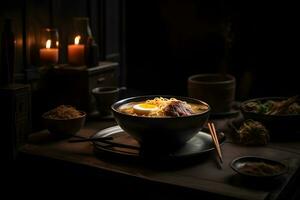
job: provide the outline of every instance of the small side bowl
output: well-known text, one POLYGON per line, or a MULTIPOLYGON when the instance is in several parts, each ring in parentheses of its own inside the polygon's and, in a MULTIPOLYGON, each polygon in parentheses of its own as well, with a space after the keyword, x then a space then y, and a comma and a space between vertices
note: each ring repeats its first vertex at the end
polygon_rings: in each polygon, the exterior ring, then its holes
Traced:
POLYGON ((86 113, 82 111, 79 112, 81 112, 81 116, 76 118, 68 119, 55 119, 49 118, 45 115, 48 113, 45 113, 42 115, 43 121, 46 127, 49 131, 51 133, 56 135, 60 137, 66 137, 75 135, 84 125, 86 117, 86 113))
MULTIPOLYGON (((286 97, 265 97, 261 98, 257 98, 248 100, 241 103, 241 111, 245 119, 245 120, 250 119, 263 123, 270 132, 271 136, 279 138, 280 137, 282 138, 286 136, 290 133, 291 136, 296 133, 300 133, 300 128, 299 124, 300 120, 300 114, 296 114, 274 115, 270 115, 264 114, 248 111, 245 109, 245 105, 250 102, 259 102, 263 103, 269 100, 278 101, 285 100, 288 98, 286 97)), ((299 101, 296 102, 300 103, 299 101)))
POLYGON ((234 159, 230 164, 231 168, 239 174, 243 176, 248 178, 263 179, 271 179, 279 176, 287 172, 288 171, 288 167, 286 165, 281 162, 265 158, 261 157, 251 156, 245 156, 243 157, 239 157, 234 159), (244 168, 246 164, 252 164, 254 163, 264 163, 271 166, 278 167, 276 172, 270 173, 272 172, 268 173, 260 174, 260 175, 255 172, 251 173, 248 171, 243 170, 243 166, 244 168))

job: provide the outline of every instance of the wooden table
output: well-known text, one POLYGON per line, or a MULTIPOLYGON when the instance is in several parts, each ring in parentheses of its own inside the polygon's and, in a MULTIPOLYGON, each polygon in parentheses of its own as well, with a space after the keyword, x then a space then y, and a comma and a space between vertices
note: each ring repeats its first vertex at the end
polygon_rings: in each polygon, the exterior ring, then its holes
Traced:
MULTIPOLYGON (((68 163, 69 167, 76 166, 80 166, 80 171, 75 173, 82 173, 86 170, 96 174, 106 174, 113 177, 111 180, 116 182, 111 184, 117 185, 117 182, 122 180, 128 191, 131 187, 131 192, 139 195, 148 191, 150 186, 151 190, 145 197, 150 194, 162 197, 175 197, 193 197, 197 195, 203 199, 205 195, 208 199, 249 199, 253 200, 272 199, 291 199, 295 192, 297 184, 299 185, 300 147, 300 141, 280 143, 271 143, 266 146, 260 147, 248 147, 237 145, 232 142, 228 139, 222 146, 224 161, 222 168, 219 168, 216 162, 216 156, 214 151, 207 157, 196 161, 192 164, 183 165, 179 164, 169 168, 160 168, 159 163, 151 165, 141 162, 129 162, 125 160, 118 160, 102 155, 95 156, 92 144, 88 143, 69 143, 68 140, 53 140, 46 130, 31 135, 29 142, 20 149, 21 154, 33 158, 45 158, 49 159, 53 162, 68 163), (285 162, 289 165, 289 172, 275 181, 264 183, 246 181, 234 172, 229 165, 234 158, 247 155, 252 155, 261 156, 285 162), (140 192, 133 189, 130 185, 135 183, 135 187, 139 187, 140 192), (170 193, 164 194, 165 190, 170 193), (144 189, 140 189, 143 185, 144 189)), ((87 137, 104 128, 114 125, 115 121, 104 121, 100 122, 90 122, 80 131, 79 135, 87 137)), ((218 129, 226 129, 226 120, 216 121, 218 129)))

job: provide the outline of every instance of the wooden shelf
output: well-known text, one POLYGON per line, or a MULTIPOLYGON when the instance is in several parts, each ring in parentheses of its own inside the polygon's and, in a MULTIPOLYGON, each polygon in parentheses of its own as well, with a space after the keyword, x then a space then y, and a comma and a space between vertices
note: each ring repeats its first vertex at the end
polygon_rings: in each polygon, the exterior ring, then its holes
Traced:
POLYGON ((91 93, 91 90, 96 87, 105 86, 117 86, 117 71, 118 63, 114 62, 100 62, 99 66, 88 68, 85 66, 76 66, 63 65, 55 66, 52 71, 48 85, 49 85, 51 93, 52 102, 55 102, 56 105, 65 104, 73 105, 79 109, 86 111, 87 113, 91 113, 95 111, 96 107, 94 98, 91 93))

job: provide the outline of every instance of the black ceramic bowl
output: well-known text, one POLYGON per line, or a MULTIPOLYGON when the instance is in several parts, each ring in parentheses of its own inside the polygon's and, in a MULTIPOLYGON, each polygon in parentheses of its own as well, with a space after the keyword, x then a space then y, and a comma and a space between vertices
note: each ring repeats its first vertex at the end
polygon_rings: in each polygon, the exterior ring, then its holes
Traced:
POLYGON ((288 169, 286 165, 280 162, 261 157, 251 156, 245 156, 243 157, 239 157, 234 159, 230 164, 231 168, 239 174, 243 176, 248 178, 263 179, 269 179, 277 177, 287 172, 288 169))
MULTIPOLYGON (((250 102, 257 102, 264 103, 270 100, 276 101, 280 101, 288 99, 285 97, 263 97, 265 98, 260 98, 252 99, 245 101, 241 103, 241 110, 243 115, 245 119, 251 119, 263 123, 270 132, 272 138, 272 135, 276 137, 281 136, 283 137, 287 135, 291 136, 296 134, 300 134, 300 125, 299 127, 300 119, 300 114, 291 114, 271 115, 265 114, 253 112, 254 111, 247 111, 247 109, 245 109, 245 105, 250 102)), ((297 100, 298 104, 300 104, 299 99, 297 100)))
POLYGON ((112 105, 113 114, 117 122, 122 129, 129 134, 139 142, 143 147, 152 148, 161 148, 178 147, 184 144, 201 130, 203 126, 208 119, 210 111, 210 108, 207 103, 196 99, 185 97, 181 97, 161 95, 153 95, 149 96, 145 96, 133 97, 121 100, 117 102, 112 105), (179 100, 185 101, 188 103, 204 104, 208 106, 208 110, 201 113, 188 116, 172 117, 151 117, 135 116, 123 113, 117 109, 122 105, 131 102, 137 102, 144 101, 149 99, 153 99, 156 97, 160 97, 169 98, 173 97, 179 100))

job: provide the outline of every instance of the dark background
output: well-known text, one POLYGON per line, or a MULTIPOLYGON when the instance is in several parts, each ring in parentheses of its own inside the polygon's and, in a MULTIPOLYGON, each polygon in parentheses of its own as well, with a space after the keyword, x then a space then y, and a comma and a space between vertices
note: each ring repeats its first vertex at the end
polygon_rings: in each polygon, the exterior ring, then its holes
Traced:
MULTIPOLYGON (((16 82, 32 84, 32 99, 33 117, 40 118, 39 112, 33 112, 41 107, 47 107, 43 89, 36 84, 42 79, 38 74, 32 76, 32 72, 39 68, 38 53, 39 34, 43 28, 52 26, 58 28, 60 36, 60 63, 66 63, 66 51, 73 17, 89 17, 93 35, 100 48, 99 59, 119 62, 118 77, 120 85, 141 93, 186 95, 187 79, 191 74, 206 73, 231 73, 237 78, 237 100, 243 100, 255 97, 274 96, 288 96, 300 94, 299 83, 299 17, 299 7, 294 3, 286 1, 254 1, 212 0, 208 1, 200 0, 10 0, 1 2, 0 11, 0 39, 5 18, 11 18, 13 22, 13 30, 16 37, 16 43, 15 76, 16 82)), ((19 189, 24 188, 22 195, 39 196, 39 190, 43 195, 56 194, 62 191, 70 197, 81 195, 97 194, 100 188, 102 193, 115 196, 137 191, 137 196, 148 197, 141 188, 147 188, 147 195, 161 186, 151 187, 137 183, 137 187, 132 188, 128 181, 119 177, 110 178, 100 177, 94 177, 94 173, 80 169, 71 171, 70 167, 59 163, 49 162, 33 159, 14 164, 15 168, 9 168, 13 173, 8 174, 9 178, 5 180, 7 188, 19 189), (124 187, 123 191, 113 190, 117 185, 124 187), (102 181, 96 184, 90 180, 96 180, 102 181), (18 174, 15 169, 20 170, 18 174)), ((186 193, 182 193, 176 188, 172 188, 167 192, 175 196, 185 197, 186 193)), ((9 195, 20 194, 20 192, 12 193, 8 190, 9 195)), ((157 193, 166 189, 162 187, 157 193)))
POLYGON ((110 60, 120 62, 120 69, 119 84, 148 93, 153 93, 186 95, 186 82, 189 75, 200 73, 230 73, 237 77, 237 99, 245 99, 264 96, 289 96, 299 93, 299 85, 297 69, 299 67, 298 50, 299 43, 297 6, 287 2, 273 2, 249 1, 245 2, 233 1, 209 1, 187 0, 183 1, 161 0, 128 1, 124 0, 63 0, 13 0, 3 3, 0 9, 0 29, 3 29, 3 19, 12 18, 17 47, 16 56, 16 80, 22 82, 30 82, 26 69, 31 69, 38 66, 38 50, 37 46, 40 30, 45 27, 53 26, 59 28, 61 46, 60 57, 60 63, 66 63, 66 48, 68 40, 68 36, 72 30, 72 17, 89 17, 93 34, 100 47, 100 60, 110 60))
POLYGON ((161 92, 182 93, 186 92, 186 80, 189 75, 199 73, 227 72, 237 76, 237 99, 245 99, 260 96, 270 96, 291 95, 299 92, 299 85, 297 69, 299 66, 297 45, 299 41, 297 31, 297 23, 298 15, 295 5, 286 2, 272 3, 257 1, 195 1, 191 0, 183 1, 145 1, 138 3, 134 1, 128 1, 127 8, 127 46, 128 84, 134 86, 140 81, 140 88, 155 89, 161 92))

